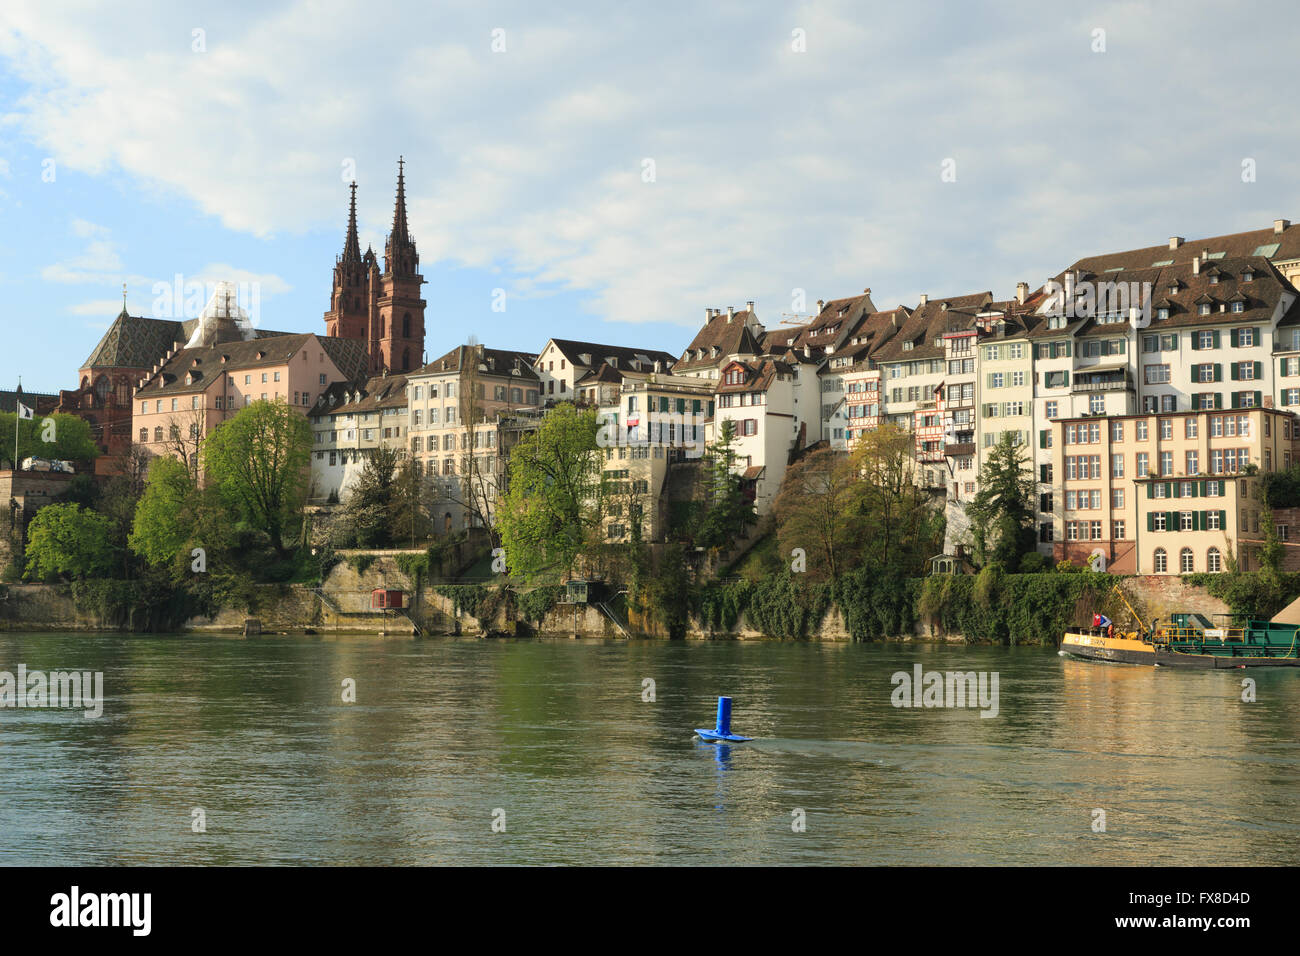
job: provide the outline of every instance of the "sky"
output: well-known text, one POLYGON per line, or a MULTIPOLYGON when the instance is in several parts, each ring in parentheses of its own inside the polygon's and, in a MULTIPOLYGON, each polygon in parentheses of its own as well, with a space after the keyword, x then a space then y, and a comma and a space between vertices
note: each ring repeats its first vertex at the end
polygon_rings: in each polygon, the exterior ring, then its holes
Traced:
POLYGON ((121 307, 124 283, 132 315, 197 314, 196 295, 163 295, 173 285, 239 282, 262 328, 323 332, 334 260, 343 247, 350 179, 357 180, 361 241, 381 252, 392 215, 398 155, 405 156, 410 225, 421 255, 430 359, 473 337, 493 347, 537 351, 553 336, 682 352, 709 309, 752 301, 768 328, 816 311, 816 301, 871 291, 877 308, 984 290, 1008 299, 1020 280, 1035 286, 1083 256, 1270 226, 1275 218, 1300 219, 1300 137, 1289 95, 1299 32, 1289 3, 905 3, 463 3, 266 0, 202 3, 126 1, 0 5, 0 337, 0 387, 49 392, 77 386, 77 371, 121 307))

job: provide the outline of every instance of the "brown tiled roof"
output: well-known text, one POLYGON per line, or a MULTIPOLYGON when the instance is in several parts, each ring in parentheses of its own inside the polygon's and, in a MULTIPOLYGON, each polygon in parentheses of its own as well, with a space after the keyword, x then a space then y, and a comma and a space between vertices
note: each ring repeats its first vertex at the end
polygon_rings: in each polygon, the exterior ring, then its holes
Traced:
POLYGON ((720 360, 732 355, 757 355, 762 353, 762 343, 746 323, 752 315, 748 310, 733 313, 729 321, 726 312, 715 313, 698 332, 674 366, 674 371, 679 374, 688 370, 716 365, 720 360), (716 346, 719 354, 714 358, 712 349, 716 346), (702 350, 702 357, 694 357, 702 350))
POLYGON ((403 374, 376 375, 363 383, 334 383, 320 396, 308 415, 349 414, 373 412, 389 408, 404 408, 408 406, 407 391, 407 376, 403 374), (359 397, 347 402, 349 395, 359 397), (329 402, 330 396, 335 399, 333 406, 329 402))
POLYGON ((876 311, 870 297, 870 291, 866 290, 862 295, 833 300, 824 303, 818 315, 810 322, 794 328, 770 330, 764 337, 763 346, 769 354, 781 354, 785 348, 804 349, 824 349, 847 339, 854 326, 864 318, 876 311))
POLYGON ((575 387, 587 386, 600 382, 612 384, 621 384, 623 380, 623 374, 605 362, 590 370, 575 382, 575 387))
POLYGON ((1188 264, 1206 250, 1212 255, 1223 253, 1223 258, 1237 259, 1261 255, 1274 262, 1300 259, 1300 225, 1290 225, 1277 234, 1272 227, 1233 234, 1184 242, 1176 249, 1170 249, 1167 241, 1163 244, 1125 251, 1085 257, 1074 263, 1070 269, 1102 274, 1111 269, 1122 268, 1126 270, 1158 268, 1157 263, 1188 264))
MULTIPOLYGON (((480 374, 492 376, 521 378, 537 382, 538 376, 534 366, 538 356, 534 353, 490 348, 481 345, 475 347, 485 368, 480 369, 480 374), (516 377, 512 371, 517 368, 520 374, 516 377)), ((469 347, 462 345, 407 375, 431 374, 454 371, 459 372, 469 347)))
POLYGON ((954 297, 933 299, 913 310, 900 330, 872 357, 879 362, 921 359, 942 358, 945 354, 942 346, 935 345, 935 341, 948 332, 957 330, 957 326, 968 327, 978 312, 993 302, 991 291, 954 297), (914 343, 910 350, 903 349, 906 342, 914 343))
MULTIPOLYGON (((1296 293, 1266 257, 1248 257, 1202 261, 1199 275, 1194 272, 1191 260, 1169 266, 1094 273, 1084 271, 1078 281, 1151 284, 1151 330, 1230 324, 1246 324, 1270 321, 1284 292, 1296 293), (1244 302, 1244 310, 1240 314, 1227 311, 1233 300, 1244 302), (1210 315, 1199 315, 1198 306, 1202 301, 1211 305, 1210 315), (1158 308, 1170 308, 1169 319, 1158 319, 1158 308), (1253 282, 1243 282, 1242 276, 1247 270, 1253 274, 1253 282)), ((1131 329, 1128 321, 1099 324, 1091 318, 1072 320, 1065 331, 1080 336, 1102 336, 1127 333, 1131 329)), ((1280 324, 1300 323, 1300 309, 1293 305, 1280 324)), ((1034 331, 1034 337, 1064 334, 1063 330, 1048 330, 1044 320, 1034 331)), ((1064 273, 1056 280, 1063 281, 1064 273)))
POLYGON ((593 367, 598 364, 606 362, 608 358, 617 358, 620 368, 633 368, 631 362, 637 362, 643 366, 642 371, 653 371, 653 362, 660 362, 664 371, 669 371, 676 361, 676 357, 664 351, 593 343, 554 338, 550 340, 572 365, 580 367, 593 367), (589 362, 582 361, 583 354, 591 357, 589 362))
POLYGON ((124 309, 115 319, 81 368, 108 368, 151 369, 167 351, 186 340, 186 334, 179 320, 158 319, 129 315, 124 309))
POLYGON ((239 370, 287 364, 308 342, 319 340, 326 352, 345 375, 359 364, 364 366, 365 356, 364 347, 360 340, 329 338, 308 333, 297 333, 271 336, 249 340, 223 342, 215 345, 178 350, 136 394, 148 397, 165 394, 181 394, 201 391, 207 388, 216 376, 239 370))

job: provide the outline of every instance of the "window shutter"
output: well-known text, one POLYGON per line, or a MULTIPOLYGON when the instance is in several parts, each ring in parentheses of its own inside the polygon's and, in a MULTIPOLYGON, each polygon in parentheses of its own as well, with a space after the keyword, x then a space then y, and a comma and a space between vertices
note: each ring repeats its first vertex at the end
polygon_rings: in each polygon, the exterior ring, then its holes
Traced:
POLYGON ((1192 492, 1192 497, 1198 497, 1199 495, 1201 482, 1193 482, 1191 486, 1192 492))
POLYGON ((1220 530, 1227 530, 1226 515, 1226 510, 1219 510, 1220 530))
POLYGON ((1240 407, 1240 393, 1234 391, 1231 395, 1231 408, 1236 409, 1240 407))
POLYGON ((1222 381, 1222 365, 1217 363, 1213 366, 1214 372, 1213 381, 1218 382, 1222 381))
POLYGON ((1177 528, 1176 520, 1177 512, 1171 511, 1166 512, 1166 530, 1171 531, 1177 528))
POLYGON ((1255 379, 1262 379, 1262 361, 1256 361, 1253 363, 1254 367, 1254 375, 1255 379))
POLYGON ((1286 376, 1286 370, 1287 360, 1283 358, 1279 360, 1279 376, 1286 376))
MULTIPOLYGON (((1070 372, 1065 370, 1064 375, 1064 386, 1068 387, 1070 383, 1070 372)), ((1067 353, 1068 356, 1068 350, 1067 353)))
MULTIPOLYGON (((1064 353, 1065 357, 1072 357, 1072 342, 1066 341, 1064 348, 1064 353)), ((1068 371, 1067 373, 1067 385, 1068 383, 1068 371)))
POLYGON ((1220 348, 1220 332, 1217 330, 1213 330, 1212 334, 1213 340, 1213 347, 1216 349, 1220 348))
POLYGON ((1214 393, 1214 409, 1220 409, 1223 407, 1222 402, 1222 393, 1214 393))
POLYGON ((1174 484, 1171 482, 1166 482, 1166 497, 1169 498, 1175 497, 1174 492, 1174 484))
POLYGON ((1048 465, 1040 465, 1040 482, 1044 483, 1048 482, 1047 473, 1048 465))
POLYGON ((1154 531, 1154 512, 1149 512, 1147 516, 1147 531, 1154 531))
POLYGON ((1262 391, 1254 391, 1254 407, 1261 407, 1262 401, 1262 391))
POLYGON ((1040 448, 1047 448, 1047 430, 1040 430, 1040 448))
POLYGON ((1154 483, 1147 483, 1147 495, 1148 499, 1154 499, 1154 483))
POLYGON ((1234 362, 1235 363, 1230 363, 1230 376, 1233 381, 1239 380, 1239 369, 1238 364, 1234 362))

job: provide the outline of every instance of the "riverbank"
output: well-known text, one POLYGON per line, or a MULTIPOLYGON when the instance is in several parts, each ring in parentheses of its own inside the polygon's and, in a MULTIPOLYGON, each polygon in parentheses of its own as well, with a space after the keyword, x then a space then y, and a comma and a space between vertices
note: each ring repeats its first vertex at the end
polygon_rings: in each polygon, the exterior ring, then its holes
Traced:
MULTIPOLYGON (((941 576, 903 582, 887 595, 844 586, 837 591, 804 589, 789 581, 720 582, 697 589, 682 634, 686 640, 749 640, 794 639, 822 642, 879 641, 1056 645, 1065 626, 1086 619, 1095 610, 1122 621, 1128 612, 1113 587, 1118 581, 1126 598, 1144 617, 1165 617, 1181 609, 1223 614, 1235 609, 1211 592, 1209 585, 1225 582, 1167 576, 1113 577, 1109 575, 1054 573, 1029 575, 941 576)), ((616 596, 586 604, 563 604, 560 589, 505 589, 496 584, 444 585, 405 573, 398 555, 377 555, 367 562, 338 562, 319 587, 296 584, 263 584, 250 587, 247 599, 208 615, 189 616, 176 622, 175 631, 232 634, 315 633, 441 636, 535 636, 609 639, 670 637, 664 628, 616 596), (404 594, 402 610, 378 611, 371 606, 375 590, 398 590, 404 594)), ((124 630, 106 622, 100 611, 80 603, 73 585, 8 584, 0 601, 0 630, 114 632, 124 630)))

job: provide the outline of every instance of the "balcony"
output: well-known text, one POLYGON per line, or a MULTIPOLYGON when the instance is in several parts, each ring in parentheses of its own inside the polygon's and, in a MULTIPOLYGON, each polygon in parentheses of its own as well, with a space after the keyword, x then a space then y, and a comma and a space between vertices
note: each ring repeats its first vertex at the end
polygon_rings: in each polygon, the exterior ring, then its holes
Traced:
POLYGON ((966 443, 950 443, 945 446, 945 455, 950 458, 974 456, 978 446, 973 442, 966 443))
POLYGON ((1128 367, 1106 369, 1093 369, 1077 372, 1071 388, 1072 393, 1084 393, 1122 391, 1131 391, 1134 387, 1128 367))

